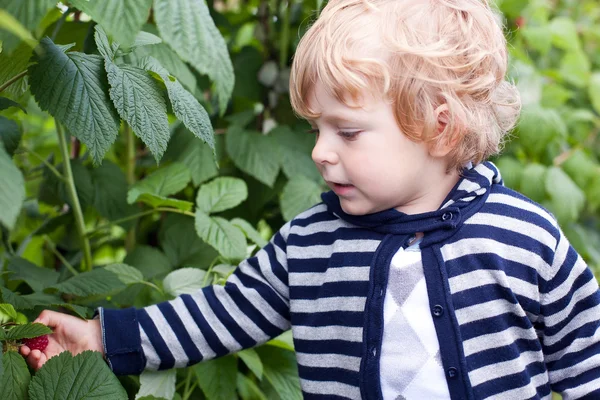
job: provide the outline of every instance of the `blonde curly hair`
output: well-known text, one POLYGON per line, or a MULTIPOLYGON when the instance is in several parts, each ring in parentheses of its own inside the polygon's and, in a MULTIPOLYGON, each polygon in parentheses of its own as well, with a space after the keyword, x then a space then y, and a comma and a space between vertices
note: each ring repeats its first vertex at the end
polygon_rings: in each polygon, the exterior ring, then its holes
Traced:
POLYGON ((319 118, 318 114, 310 108, 308 100, 316 82, 322 83, 329 93, 348 106, 355 106, 364 93, 381 94, 393 107, 396 120, 402 132, 412 140, 451 145, 449 169, 461 170, 467 162, 478 163, 499 152, 503 140, 516 123, 521 109, 520 97, 516 87, 505 79, 507 67, 507 45, 502 29, 501 15, 485 0, 330 0, 320 16, 301 39, 294 57, 290 80, 290 96, 294 111, 301 117, 308 119, 319 118), (441 133, 438 121, 441 115, 446 125, 441 133))

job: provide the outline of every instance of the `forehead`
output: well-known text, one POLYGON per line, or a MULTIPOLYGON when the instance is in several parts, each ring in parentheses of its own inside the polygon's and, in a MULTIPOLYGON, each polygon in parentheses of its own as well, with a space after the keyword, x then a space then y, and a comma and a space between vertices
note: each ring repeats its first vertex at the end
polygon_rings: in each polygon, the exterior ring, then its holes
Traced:
MULTIPOLYGON (((343 93, 338 96, 322 84, 321 82, 317 81, 309 92, 307 103, 312 112, 318 115, 315 119, 335 118, 350 120, 356 120, 366 118, 376 110, 382 101, 382 97, 368 91, 361 91, 355 98, 348 93, 343 93)), ((313 120, 313 118, 308 119, 313 120)))

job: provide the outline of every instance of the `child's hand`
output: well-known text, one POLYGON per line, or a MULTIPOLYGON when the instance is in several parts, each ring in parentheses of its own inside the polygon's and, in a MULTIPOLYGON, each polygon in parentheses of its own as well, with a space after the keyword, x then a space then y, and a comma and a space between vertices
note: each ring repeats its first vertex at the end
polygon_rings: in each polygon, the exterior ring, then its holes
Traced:
POLYGON ((37 370, 42 367, 45 362, 52 357, 64 351, 69 351, 74 355, 87 350, 99 351, 104 355, 101 333, 100 320, 83 320, 69 315, 47 310, 44 310, 34 322, 42 323, 53 329, 53 333, 48 336, 48 346, 42 351, 36 349, 32 350, 26 345, 21 346, 20 353, 25 357, 27 362, 33 369, 37 370))

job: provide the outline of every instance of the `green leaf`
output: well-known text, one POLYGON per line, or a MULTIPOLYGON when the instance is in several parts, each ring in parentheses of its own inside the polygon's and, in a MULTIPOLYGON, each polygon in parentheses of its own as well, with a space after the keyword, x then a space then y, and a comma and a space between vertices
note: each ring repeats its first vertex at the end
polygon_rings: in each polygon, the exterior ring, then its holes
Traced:
POLYGON ((598 114, 600 114, 600 72, 594 72, 591 76, 588 92, 592 105, 598 114))
POLYGON ((266 344, 272 346, 281 348, 287 350, 291 351, 295 351, 293 341, 292 331, 288 330, 277 337, 267 342, 266 344))
POLYGON ((40 267, 23 258, 18 257, 14 257, 9 260, 7 270, 13 272, 8 279, 12 281, 19 280, 25 281, 34 291, 39 292, 57 283, 60 274, 52 269, 40 267))
POLYGON ((200 72, 209 76, 215 83, 221 114, 225 111, 234 86, 235 78, 231 61, 225 41, 210 16, 208 7, 203 0, 154 0, 154 14, 157 26, 164 41, 171 46, 180 57, 189 63, 200 72))
POLYGON ((141 282, 145 279, 141 271, 136 268, 126 264, 121 263, 117 263, 106 266, 105 269, 112 272, 117 275, 121 282, 126 285, 129 285, 141 282))
POLYGON ((9 321, 13 321, 17 318, 17 314, 14 308, 11 304, 2 303, 1 305, 0 303, 0 323, 4 323, 9 321))
POLYGON ((502 156, 496 161, 496 165, 501 172, 503 181, 506 186, 512 188, 510 189, 519 190, 522 174, 523 169, 523 165, 519 161, 512 157, 508 156, 502 156))
POLYGON ((73 357, 70 352, 64 352, 48 360, 32 379, 29 388, 29 400, 46 400, 63 399, 67 400, 84 399, 127 400, 127 394, 104 360, 99 352, 85 351, 73 357))
POLYGON ((167 117, 166 103, 158 84, 147 72, 139 68, 128 65, 119 66, 105 59, 107 75, 111 87, 109 94, 120 116, 132 127, 133 131, 149 147, 158 164, 166 148, 170 135, 167 117))
POLYGON ((534 163, 530 163, 525 166, 521 179, 520 191, 534 201, 541 202, 546 199, 545 179, 547 171, 546 167, 540 164, 534 163))
MULTIPOLYGON (((25 44, 20 44, 10 55, 6 52, 0 53, 0 86, 26 69, 32 54, 32 48, 25 44)), ((28 89, 28 78, 25 76, 5 89, 2 93, 16 100, 22 96, 28 89)))
POLYGON ((257 132, 246 131, 242 128, 236 125, 231 125, 228 130, 226 136, 226 148, 233 161, 238 168, 252 176, 269 187, 273 186, 279 170, 280 163, 278 153, 278 149, 272 137, 263 135, 257 132))
POLYGON ((135 267, 142 272, 144 278, 148 280, 167 273, 171 270, 171 265, 169 260, 164 253, 157 248, 146 246, 137 246, 131 253, 127 254, 124 262, 135 267))
POLYGON ((299 175, 302 175, 317 182, 321 182, 321 177, 312 159, 311 154, 315 141, 314 136, 293 131, 287 126, 278 126, 269 132, 269 136, 273 136, 279 145, 281 164, 284 174, 290 179, 299 175))
POLYGON ((206 214, 219 212, 233 208, 245 201, 248 195, 247 185, 242 179, 230 177, 218 177, 212 181, 201 186, 197 194, 196 203, 198 209, 206 214))
POLYGON ((107 58, 112 61, 120 45, 116 42, 111 43, 106 33, 102 28, 101 25, 97 25, 93 28, 95 29, 94 37, 97 48, 100 54, 105 58, 107 58))
POLYGON ((211 148, 205 143, 199 140, 186 129, 182 127, 176 130, 170 141, 165 157, 181 163, 185 165, 189 168, 194 186, 197 186, 206 181, 218 175, 218 170, 215 164, 211 148))
POLYGON ((161 77, 166 86, 168 95, 173 111, 177 118, 183 122, 186 128, 198 138, 204 141, 214 152, 214 135, 210 118, 205 110, 194 96, 186 90, 184 88, 175 77, 169 75, 168 71, 162 67, 158 61, 152 57, 146 57, 140 61, 142 68, 156 73, 161 77))
POLYGON ((236 397, 235 393, 237 376, 237 364, 236 359, 230 355, 223 357, 199 363, 193 367, 196 374, 198 384, 207 398, 213 400, 230 400, 236 397))
POLYGON ((237 376, 237 380, 236 384, 237 390, 242 400, 267 400, 267 398, 257 385, 249 378, 241 373, 238 372, 237 376))
POLYGON ((546 151, 549 143, 558 138, 567 136, 567 129, 564 122, 556 110, 552 109, 547 109, 532 105, 524 108, 520 122, 518 126, 518 135, 520 144, 533 156, 540 156, 546 151))
POLYGON ((591 68, 591 63, 587 55, 582 50, 577 50, 573 51, 570 51, 565 54, 561 60, 560 67, 560 71, 565 80, 578 88, 582 88, 588 85, 591 68))
POLYGON ((76 52, 65 53, 61 48, 53 43, 49 38, 45 37, 41 40, 34 58, 37 62, 29 68, 31 91, 35 97, 41 109, 46 110, 66 126, 68 130, 87 146, 95 163, 100 164, 106 152, 117 137, 120 120, 108 97, 108 86, 102 57, 76 52))
POLYGON ((302 176, 291 178, 282 191, 280 204, 283 217, 288 221, 292 219, 297 215, 321 201, 320 196, 322 192, 320 185, 309 179, 302 176))
POLYGON ((111 162, 105 161, 100 167, 96 168, 91 171, 92 182, 94 186, 94 208, 104 217, 110 220, 114 220, 126 217, 136 213, 136 207, 128 204, 126 200, 128 187, 125 175, 119 167, 111 162))
POLYGON ((34 30, 47 12, 51 8, 57 4, 52 0, 0 0, 0 39, 3 43, 3 51, 9 53, 16 48, 21 40, 25 42, 31 47, 35 46, 36 41, 30 32, 34 30))
POLYGON ((529 46, 534 49, 538 51, 543 55, 546 55, 550 50, 552 46, 552 33, 548 26, 527 26, 521 29, 522 36, 526 39, 529 46))
POLYGON ((3 301, 11 304, 18 309, 32 309, 37 306, 66 308, 74 312, 81 318, 85 319, 88 314, 89 309, 85 307, 63 302, 62 299, 56 296, 38 292, 27 295, 19 295, 11 291, 6 288, 0 287, 0 290, 2 294, 3 301))
POLYGON ((158 196, 166 196, 174 194, 184 189, 191 180, 189 169, 185 165, 178 163, 174 163, 168 166, 160 168, 142 180, 133 185, 129 191, 127 197, 127 201, 131 204, 135 202, 139 196, 146 193, 158 196))
POLYGON ((550 196, 551 202, 549 206, 561 225, 567 223, 577 220, 585 204, 585 195, 579 188, 563 170, 557 167, 550 167, 547 173, 545 183, 547 192, 550 196))
POLYGON ((193 207, 194 204, 192 202, 171 198, 145 193, 139 196, 136 201, 144 203, 149 205, 154 208, 163 207, 165 206, 175 208, 184 211, 190 211, 193 207))
POLYGON ((207 267, 219 255, 212 247, 201 240, 196 231, 195 224, 195 220, 183 215, 170 214, 165 219, 159 233, 159 240, 164 251, 172 266, 182 266, 207 267))
POLYGON ((163 286, 165 291, 175 297, 184 294, 192 294, 204 287, 203 282, 205 278, 206 271, 195 268, 181 268, 170 273, 166 276, 163 282, 163 286))
POLYGON ((21 172, 14 164, 11 158, 6 152, 0 143, 0 188, 3 188, 0 191, 0 223, 12 230, 16 222, 25 198, 25 184, 23 176, 21 172))
POLYGON ((3 360, 2 362, 4 370, 0 383, 0 397, 4 400, 19 400, 26 399, 28 386, 30 382, 30 374, 24 359, 21 355, 14 351, 8 351, 3 354, 3 360))
POLYGON ((142 372, 140 376, 140 388, 136 396, 136 399, 146 396, 151 396, 168 399, 172 399, 175 393, 176 373, 176 369, 169 369, 171 370, 159 371, 151 371, 147 370, 142 372))
POLYGON ((0 111, 3 110, 7 109, 11 107, 19 108, 21 110, 25 113, 27 113, 27 110, 20 104, 12 100, 5 97, 0 97, 0 111))
POLYGON ((22 135, 21 130, 16 122, 0 115, 0 147, 2 142, 7 153, 11 158, 19 145, 22 135))
POLYGON ((555 46, 565 50, 577 50, 581 48, 576 27, 574 21, 566 17, 557 17, 550 22, 550 29, 552 42, 555 46))
POLYGON ((167 45, 163 43, 162 44, 152 45, 136 48, 134 53, 129 57, 135 56, 140 57, 150 56, 156 59, 162 66, 168 70, 170 74, 176 77, 191 93, 195 93, 197 86, 197 82, 195 76, 182 59, 167 45))
POLYGON ((244 259, 246 252, 246 242, 243 232, 223 218, 217 217, 210 217, 197 209, 196 214, 195 226, 198 236, 215 249, 223 256, 229 259, 244 259))
POLYGON ((105 29, 109 36, 113 37, 119 44, 128 46, 134 42, 134 39, 148 18, 152 0, 105 0, 101 1, 91 0, 71 0, 71 4, 89 15, 105 29))
POLYGON ((600 170, 597 163, 581 149, 574 150, 569 158, 561 165, 563 169, 577 184, 582 189, 587 188, 593 179, 600 174, 600 170))
POLYGON ((263 365, 257 352, 253 349, 244 349, 236 354, 243 360, 246 365, 256 376, 261 381, 263 374, 263 365))
POLYGON ((301 400, 302 396, 298 375, 296 359, 294 353, 289 351, 270 346, 263 346, 256 349, 264 365, 264 375, 263 382, 266 380, 271 384, 281 399, 292 400, 296 399, 301 400))
POLYGON ((151 33, 143 31, 140 31, 136 36, 134 41, 130 48, 133 51, 138 48, 144 46, 154 45, 162 43, 162 39, 159 37, 151 33))
POLYGON ((84 297, 102 294, 107 294, 125 287, 118 275, 104 268, 96 268, 91 271, 79 274, 51 287, 63 293, 84 297))
POLYGON ((18 325, 11 329, 6 335, 7 339, 12 340, 17 340, 29 338, 33 338, 38 337, 44 335, 51 334, 53 331, 45 325, 40 323, 34 323, 28 324, 18 325))
POLYGON ((249 239, 261 248, 267 245, 268 241, 264 239, 258 231, 248 222, 240 218, 236 218, 231 220, 231 224, 237 227, 242 230, 248 239, 249 239))

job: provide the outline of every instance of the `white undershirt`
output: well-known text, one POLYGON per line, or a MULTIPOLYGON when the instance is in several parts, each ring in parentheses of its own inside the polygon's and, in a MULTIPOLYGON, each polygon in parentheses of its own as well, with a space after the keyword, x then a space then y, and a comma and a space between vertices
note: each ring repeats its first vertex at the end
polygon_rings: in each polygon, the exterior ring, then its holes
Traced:
POLYGON ((380 383, 384 400, 449 400, 450 396, 439 352, 439 345, 430 309, 419 245, 420 240, 406 249, 400 248, 391 261, 388 283, 384 301, 384 330, 380 361, 380 383))

